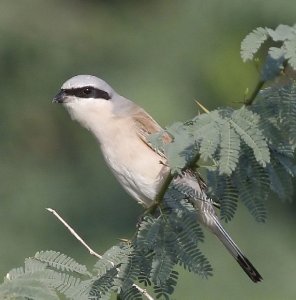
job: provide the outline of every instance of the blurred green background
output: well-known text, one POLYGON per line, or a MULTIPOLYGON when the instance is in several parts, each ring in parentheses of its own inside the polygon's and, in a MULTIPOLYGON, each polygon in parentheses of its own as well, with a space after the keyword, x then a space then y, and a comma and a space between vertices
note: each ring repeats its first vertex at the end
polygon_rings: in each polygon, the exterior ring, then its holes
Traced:
MULTIPOLYGON (((4 276, 11 268, 22 265, 25 257, 32 256, 36 251, 50 249, 61 251, 90 266, 95 261, 50 213, 44 208, 51 207, 57 210, 72 224, 94 249, 101 253, 117 242, 118 238, 131 238, 138 217, 142 210, 120 187, 104 164, 93 137, 70 118, 62 106, 52 104, 51 100, 65 80, 76 74, 93 74, 103 78, 113 86, 118 92, 140 104, 164 126, 176 121, 192 118, 198 111, 194 100, 199 99, 209 110, 225 104, 235 106, 242 100, 246 87, 252 89, 257 79, 257 73, 253 64, 243 64, 240 58, 240 43, 246 34, 258 26, 274 27, 281 23, 295 24, 296 2, 291 0, 247 1, 242 0, 230 1, 211 0, 166 1, 156 0, 147 1, 25 0, 19 1, 1 0, 0 7, 0 154, 0 275, 4 276)), ((209 234, 203 247, 214 268, 214 277, 206 280, 183 271, 173 299, 295 299, 296 292, 295 217, 295 204, 268 202, 269 216, 266 224, 257 224, 241 204, 233 222, 225 225, 230 233, 264 277, 264 281, 256 285, 251 282, 216 239, 209 234)))

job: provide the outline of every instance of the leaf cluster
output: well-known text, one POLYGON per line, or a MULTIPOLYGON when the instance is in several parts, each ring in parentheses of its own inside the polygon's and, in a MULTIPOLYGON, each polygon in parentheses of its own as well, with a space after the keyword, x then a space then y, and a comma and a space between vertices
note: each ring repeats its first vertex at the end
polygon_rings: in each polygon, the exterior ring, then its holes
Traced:
POLYGON ((196 221, 196 214, 191 204, 184 200, 179 203, 173 200, 179 192, 170 189, 165 198, 162 208, 158 208, 154 215, 149 214, 145 215, 139 225, 136 236, 131 242, 123 242, 109 249, 95 264, 92 271, 87 270, 86 266, 80 264, 70 257, 55 251, 47 251, 37 252, 34 257, 26 259, 24 267, 11 270, 6 276, 4 282, 0 287, 0 299, 58 299, 62 295, 68 299, 109 299, 112 294, 117 294, 117 298, 126 300, 143 299, 143 290, 133 283, 137 282, 145 287, 151 286, 158 299, 168 299, 173 292, 178 280, 178 273, 173 268, 178 264, 191 271, 204 277, 212 276, 212 269, 209 263, 198 247, 199 243, 203 241, 203 233, 199 225, 196 221))
POLYGON ((288 85, 280 87, 270 87, 261 91, 252 106, 245 105, 238 109, 228 108, 218 109, 208 113, 200 114, 192 120, 178 125, 178 131, 175 124, 165 130, 173 137, 173 142, 165 147, 159 143, 156 147, 161 148, 166 152, 173 153, 170 148, 174 148, 174 155, 170 155, 170 164, 178 174, 187 166, 192 156, 198 151, 200 159, 199 163, 203 165, 208 178, 209 195, 215 200, 220 202, 221 208, 221 217, 227 221, 232 218, 236 210, 239 198, 244 203, 257 221, 264 221, 266 217, 265 201, 272 190, 280 200, 290 199, 292 192, 292 179, 295 175, 295 169, 294 150, 296 146, 296 86, 292 80, 288 85), (180 152, 176 150, 174 143, 184 145, 180 152))
POLYGON ((288 62, 291 67, 295 70, 296 68, 296 25, 292 26, 284 25, 281 24, 274 30, 270 28, 263 28, 261 27, 257 28, 245 37, 241 44, 241 55, 244 62, 254 59, 254 55, 258 52, 259 48, 268 40, 272 41, 270 48, 269 46, 264 66, 261 70, 261 80, 266 81, 271 80, 278 76, 281 70, 283 70, 285 62, 288 62))

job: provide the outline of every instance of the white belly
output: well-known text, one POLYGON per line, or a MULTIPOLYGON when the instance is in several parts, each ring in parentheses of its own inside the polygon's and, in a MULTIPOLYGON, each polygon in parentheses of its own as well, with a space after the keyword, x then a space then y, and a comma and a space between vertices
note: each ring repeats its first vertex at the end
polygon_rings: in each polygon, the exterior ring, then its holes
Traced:
POLYGON ((136 138, 132 145, 127 143, 128 140, 120 140, 120 144, 110 145, 108 147, 101 146, 104 157, 107 163, 118 180, 126 191, 141 204, 147 207, 147 206, 151 205, 157 194, 168 172, 168 167, 164 166, 164 160, 156 153, 137 137, 136 138))

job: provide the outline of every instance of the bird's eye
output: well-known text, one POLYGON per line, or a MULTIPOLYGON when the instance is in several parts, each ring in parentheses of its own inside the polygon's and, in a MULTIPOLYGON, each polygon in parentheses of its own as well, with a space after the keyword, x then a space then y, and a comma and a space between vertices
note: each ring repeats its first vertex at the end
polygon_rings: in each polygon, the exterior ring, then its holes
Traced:
POLYGON ((86 95, 90 95, 92 91, 91 88, 85 88, 83 91, 84 94, 86 95))

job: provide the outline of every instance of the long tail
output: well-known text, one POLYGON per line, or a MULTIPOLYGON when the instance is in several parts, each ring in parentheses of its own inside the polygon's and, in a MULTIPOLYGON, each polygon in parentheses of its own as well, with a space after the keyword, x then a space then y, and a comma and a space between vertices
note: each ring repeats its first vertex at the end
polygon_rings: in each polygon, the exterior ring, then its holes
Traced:
POLYGON ((191 188, 196 192, 196 197, 190 195, 189 197, 196 209, 198 220, 202 224, 216 235, 230 253, 236 260, 244 271, 250 278, 254 282, 260 282, 263 278, 256 269, 251 263, 244 255, 228 234, 225 230, 220 223, 213 206, 213 201, 207 197, 203 190, 205 188, 205 184, 201 178, 196 176, 189 172, 186 172, 180 177, 175 178, 174 181, 177 185, 183 185, 191 188))
POLYGON ((222 226, 218 220, 216 220, 216 229, 214 232, 215 234, 223 244, 230 253, 236 260, 244 271, 250 278, 253 282, 260 282, 263 278, 252 264, 244 255, 238 247, 225 230, 222 226))

